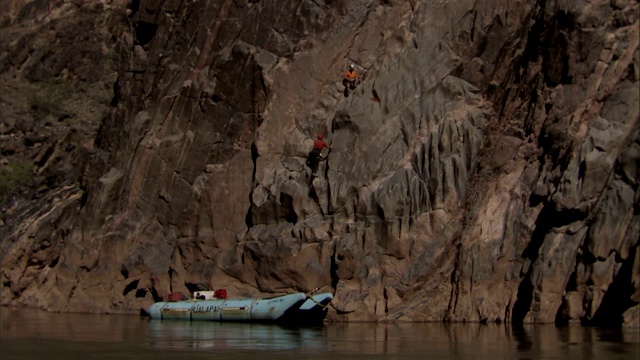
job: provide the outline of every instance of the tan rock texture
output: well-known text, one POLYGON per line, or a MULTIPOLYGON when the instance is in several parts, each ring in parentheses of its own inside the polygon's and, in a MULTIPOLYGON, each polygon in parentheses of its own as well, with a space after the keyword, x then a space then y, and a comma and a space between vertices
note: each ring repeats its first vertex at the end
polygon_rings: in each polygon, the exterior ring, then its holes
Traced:
POLYGON ((336 293, 328 318, 337 321, 461 321, 530 323, 569 322, 639 326, 640 280, 640 227, 639 2, 631 0, 539 1, 507 0, 218 0, 200 1, 166 0, 45 2, 3 0, 1 61, 3 82, 2 153, 7 164, 21 157, 33 162, 35 176, 30 183, 3 198, 1 304, 39 307, 53 311, 133 313, 172 292, 190 292, 202 284, 227 289, 231 296, 263 296, 319 288, 336 293), (316 134, 323 134, 333 148, 314 176, 304 163, 316 134), (46 86, 73 90, 39 107, 25 95, 46 86), (364 80, 348 97, 343 96, 342 73, 353 62, 364 80), (48 148, 44 155, 34 149, 33 134, 50 134, 36 148, 48 148))

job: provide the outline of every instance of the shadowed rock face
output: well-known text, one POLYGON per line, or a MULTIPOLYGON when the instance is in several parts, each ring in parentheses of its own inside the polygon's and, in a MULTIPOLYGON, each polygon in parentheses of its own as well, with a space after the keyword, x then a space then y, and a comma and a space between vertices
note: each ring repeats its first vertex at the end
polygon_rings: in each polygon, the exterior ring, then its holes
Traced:
MULTIPOLYGON (((200 282, 227 289, 231 296, 256 296, 321 288, 336 293, 328 318, 341 321, 464 321, 559 322, 578 320, 588 323, 638 325, 640 296, 640 202, 637 182, 640 176, 639 57, 639 3, 633 0, 568 2, 554 1, 341 1, 273 0, 146 1, 63 4, 28 27, 17 11, 3 13, 3 25, 16 40, 55 36, 61 32, 42 33, 53 24, 67 23, 90 6, 105 46, 91 46, 92 36, 75 44, 87 44, 87 54, 103 53, 86 68, 37 66, 50 80, 66 81, 64 70, 94 74, 113 91, 90 152, 78 152, 79 172, 62 184, 55 181, 38 199, 14 205, 3 226, 1 303, 42 307, 54 311, 133 312, 170 292, 195 290, 200 282), (323 134, 333 148, 314 176, 304 161, 316 134, 323 134), (347 98, 342 95, 342 72, 352 62, 365 79, 347 98)), ((3 45, 3 72, 30 85, 40 82, 15 57, 20 49, 16 42, 3 45)), ((12 2, 12 10, 38 14, 38 2, 12 2)), ((45 40, 34 51, 53 51, 45 40)))

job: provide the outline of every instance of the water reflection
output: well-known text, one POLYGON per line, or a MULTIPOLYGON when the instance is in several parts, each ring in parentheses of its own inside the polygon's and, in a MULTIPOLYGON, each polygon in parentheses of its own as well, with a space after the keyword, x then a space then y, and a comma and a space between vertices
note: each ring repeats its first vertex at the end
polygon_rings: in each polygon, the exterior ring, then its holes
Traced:
POLYGON ((578 326, 556 327, 552 325, 538 326, 523 326, 468 324, 373 324, 365 323, 335 324, 314 328, 287 328, 276 325, 204 322, 152 321, 136 316, 65 314, 48 313, 34 310, 0 308, 0 350, 2 359, 65 359, 72 358, 113 359, 154 359, 172 356, 187 356, 191 359, 255 359, 258 353, 261 359, 370 359, 411 359, 416 358, 447 359, 489 359, 502 358, 535 359, 551 358, 612 359, 640 359, 640 332, 638 328, 626 329, 583 327, 578 326))
POLYGON ((147 321, 146 326, 147 333, 146 342, 150 347, 160 348, 179 349, 191 348, 196 349, 241 349, 264 350, 281 350, 305 348, 313 348, 320 349, 326 347, 327 340, 323 332, 323 328, 288 328, 270 324, 230 323, 205 322, 147 321))
POLYGON ((69 314, 52 313, 31 309, 13 309, 2 307, 0 311, 1 323, 1 337, 20 338, 25 337, 68 341, 91 342, 119 342, 138 332, 136 321, 131 321, 133 317, 126 315, 69 314))

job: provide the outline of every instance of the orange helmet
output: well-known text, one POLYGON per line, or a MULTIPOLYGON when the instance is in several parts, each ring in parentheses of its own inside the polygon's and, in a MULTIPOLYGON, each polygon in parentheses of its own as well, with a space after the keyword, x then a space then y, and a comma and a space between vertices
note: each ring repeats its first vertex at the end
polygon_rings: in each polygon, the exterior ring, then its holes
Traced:
POLYGON ((318 136, 317 134, 317 139, 319 140, 323 140, 323 135, 319 134, 318 136))

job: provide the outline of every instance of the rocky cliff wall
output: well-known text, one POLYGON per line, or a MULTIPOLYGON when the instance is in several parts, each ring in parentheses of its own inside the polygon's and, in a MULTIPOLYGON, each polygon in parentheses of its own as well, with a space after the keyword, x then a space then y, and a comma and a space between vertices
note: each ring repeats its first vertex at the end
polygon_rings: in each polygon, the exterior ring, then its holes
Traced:
MULTIPOLYGON (((78 13, 92 8, 100 22, 102 61, 89 62, 112 95, 97 132, 77 175, 51 187, 37 200, 13 207, 2 231, 2 304, 19 304, 59 311, 133 312, 172 291, 191 292, 201 283, 227 288, 232 296, 256 296, 321 288, 336 292, 329 318, 347 321, 434 321, 581 322, 637 325, 640 281, 638 166, 640 161, 638 3, 634 1, 374 1, 217 0, 196 2, 146 1, 61 4, 50 16, 35 1, 28 3, 41 14, 35 30, 70 21, 78 13), (323 134, 334 147, 314 177, 304 163, 315 134, 323 134), (341 74, 350 62, 366 77, 349 98, 342 95, 341 74)), ((4 29, 23 39, 24 18, 3 14, 4 29)), ((5 62, 4 72, 33 85, 22 62, 5 62)), ((71 64, 47 76, 60 81, 75 67, 71 64)), ((3 59, 12 59, 19 46, 11 44, 3 48, 3 59)), ((33 69, 51 69, 43 59, 33 69)))

